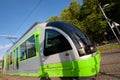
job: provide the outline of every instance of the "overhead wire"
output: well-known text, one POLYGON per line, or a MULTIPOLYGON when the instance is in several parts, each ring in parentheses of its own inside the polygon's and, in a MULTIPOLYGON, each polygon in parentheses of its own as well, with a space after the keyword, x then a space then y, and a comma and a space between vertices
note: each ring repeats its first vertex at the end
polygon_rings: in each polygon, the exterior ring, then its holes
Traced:
MULTIPOLYGON (((25 23, 30 17, 33 13, 38 7, 41 3, 42 1, 43 0, 39 0, 39 1, 33 8, 27 16, 20 25, 16 28, 15 32, 14 32, 10 35, 12 36, 16 33, 22 28, 25 23)), ((9 40, 8 44, 12 44, 11 43, 9 40)), ((2 54, 1 52, 0 55, 2 54)), ((11 46, 12 46, 13 45, 11 45, 11 46)), ((5 50, 5 52, 6 52, 6 51, 5 50)))
POLYGON ((39 0, 39 1, 33 8, 27 16, 20 25, 20 26, 17 27, 15 31, 12 35, 15 35, 13 34, 18 33, 18 31, 22 28, 25 23, 30 17, 33 13, 38 7, 41 3, 42 1, 43 0, 39 0))

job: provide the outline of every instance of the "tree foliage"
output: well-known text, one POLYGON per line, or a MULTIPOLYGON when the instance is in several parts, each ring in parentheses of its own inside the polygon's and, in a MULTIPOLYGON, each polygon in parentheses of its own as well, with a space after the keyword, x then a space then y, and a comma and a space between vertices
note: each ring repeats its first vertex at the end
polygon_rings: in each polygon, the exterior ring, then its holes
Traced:
POLYGON ((83 0, 83 2, 84 2, 82 6, 81 7, 80 3, 75 0, 72 0, 72 1, 68 7, 63 10, 62 11, 60 16, 54 16, 48 19, 47 22, 52 21, 56 21, 61 20, 67 22, 68 22, 75 25, 83 31, 89 35, 89 36, 93 41, 96 37, 97 38, 101 37, 101 34, 104 35, 104 33, 106 30, 108 26, 108 25, 98 5, 99 3, 102 7, 106 4, 110 4, 110 5, 104 8, 103 8, 105 12, 106 13, 108 18, 110 18, 113 22, 113 20, 117 22, 120 22, 120 15, 119 17, 120 11, 120 1, 118 0, 83 0))
POLYGON ((55 21, 60 21, 61 19, 61 17, 57 16, 52 16, 52 17, 46 20, 46 22, 55 21))
POLYGON ((68 7, 64 9, 61 13, 61 16, 62 20, 70 23, 75 25, 79 28, 81 28, 81 24, 80 23, 82 22, 79 21, 80 15, 80 8, 81 8, 79 3, 75 0, 73 0, 68 7))
POLYGON ((104 33, 102 32, 106 31, 106 28, 107 24, 98 6, 98 1, 96 0, 84 0, 84 3, 81 9, 82 11, 82 21, 84 26, 86 30, 86 33, 90 35, 92 35, 95 36, 93 35, 104 33))
POLYGON ((113 21, 118 22, 116 23, 120 23, 120 15, 119 17, 120 13, 120 0, 99 0, 99 1, 101 4, 103 6, 107 4, 110 4, 104 8, 106 9, 104 9, 107 16, 107 17, 113 21))

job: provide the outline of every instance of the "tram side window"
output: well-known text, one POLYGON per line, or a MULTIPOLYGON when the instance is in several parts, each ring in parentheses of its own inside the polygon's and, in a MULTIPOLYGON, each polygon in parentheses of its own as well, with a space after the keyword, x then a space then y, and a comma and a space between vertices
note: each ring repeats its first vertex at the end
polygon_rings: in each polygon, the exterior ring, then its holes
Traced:
POLYGON ((25 60, 27 57, 26 47, 25 42, 24 43, 20 45, 20 60, 25 60))
POLYGON ((28 53, 28 58, 30 58, 36 56, 36 50, 35 45, 35 41, 34 34, 33 36, 29 38, 26 42, 27 47, 26 45, 28 53))
POLYGON ((20 46, 20 60, 23 60, 36 56, 35 42, 35 40, 34 35, 32 36, 28 39, 22 44, 20 46))
POLYGON ((45 35, 44 48, 44 55, 47 56, 61 52, 69 50, 73 49, 72 48, 68 41, 67 40, 63 35, 56 31, 54 30, 48 29, 45 31, 45 35))

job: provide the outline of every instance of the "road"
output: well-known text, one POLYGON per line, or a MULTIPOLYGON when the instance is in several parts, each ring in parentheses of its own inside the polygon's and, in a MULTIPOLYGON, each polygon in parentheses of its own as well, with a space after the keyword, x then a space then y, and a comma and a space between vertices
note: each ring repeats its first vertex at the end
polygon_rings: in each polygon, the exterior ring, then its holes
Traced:
POLYGON ((120 49, 115 49, 117 50, 110 50, 102 53, 101 56, 102 56, 101 59, 101 69, 99 74, 96 78, 96 80, 120 80, 120 49))
MULTIPOLYGON (((101 68, 100 73, 95 77, 97 78, 92 79, 94 78, 90 79, 92 78, 81 78, 78 80, 120 80, 120 49, 116 49, 112 50, 106 51, 101 54, 101 68)), ((14 76, 10 76, 0 75, 1 79, 0 77, 0 80, 77 80, 73 78, 74 79, 70 78, 52 78, 48 79, 44 78, 39 79, 41 78, 27 77, 14 76)))

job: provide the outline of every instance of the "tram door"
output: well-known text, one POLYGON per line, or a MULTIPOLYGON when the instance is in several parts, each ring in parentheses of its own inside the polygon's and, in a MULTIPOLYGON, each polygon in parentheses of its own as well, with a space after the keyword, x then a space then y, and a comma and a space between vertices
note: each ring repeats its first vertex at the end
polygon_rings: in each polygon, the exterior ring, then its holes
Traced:
MULTIPOLYGON (((44 42, 44 49, 43 53, 44 55, 43 60, 43 64, 47 65, 52 64, 60 63, 69 61, 77 59, 76 58, 76 55, 78 55, 73 53, 75 53, 75 49, 74 49, 72 44, 71 46, 72 41, 69 37, 68 39, 67 33, 66 35, 62 30, 54 28, 50 29, 48 27, 45 31, 44 42)), ((51 66, 48 68, 52 68, 51 66)), ((65 67, 69 67, 71 66, 67 66, 65 67)), ((60 66, 55 66, 58 67, 60 66)))
POLYGON ((13 67, 13 70, 15 70, 19 69, 18 56, 18 49, 17 47, 14 51, 14 55, 12 56, 14 56, 14 60, 13 65, 14 63, 13 67))
POLYGON ((16 52, 15 63, 15 69, 19 69, 19 63, 18 60, 19 62, 18 57, 18 53, 19 51, 18 50, 20 49, 16 48, 16 52))

